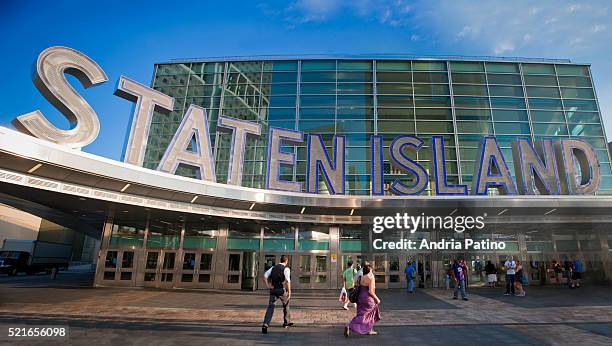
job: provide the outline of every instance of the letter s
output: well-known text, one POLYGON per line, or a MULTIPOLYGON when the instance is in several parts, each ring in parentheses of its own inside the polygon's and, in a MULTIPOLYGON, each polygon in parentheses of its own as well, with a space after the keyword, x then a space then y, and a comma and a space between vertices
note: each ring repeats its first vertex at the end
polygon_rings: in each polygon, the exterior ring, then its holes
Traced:
POLYGON ((69 48, 56 46, 45 49, 38 57, 33 77, 34 83, 43 96, 70 121, 71 129, 67 130, 60 129, 51 124, 39 109, 13 119, 13 125, 20 131, 48 141, 68 146, 72 148, 80 148, 89 144, 95 140, 100 130, 100 124, 96 113, 68 82, 65 77, 66 73, 74 76, 87 88, 108 81, 107 76, 98 64, 82 53, 69 48))

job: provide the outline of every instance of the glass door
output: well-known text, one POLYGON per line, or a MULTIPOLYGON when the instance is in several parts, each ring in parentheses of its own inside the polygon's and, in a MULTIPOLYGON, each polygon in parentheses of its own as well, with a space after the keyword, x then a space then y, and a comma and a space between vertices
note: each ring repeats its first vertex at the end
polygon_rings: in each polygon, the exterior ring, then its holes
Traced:
POLYGON ((329 258, 328 254, 301 254, 299 257, 299 272, 297 286, 295 287, 304 288, 330 288, 329 265, 329 258))
POLYGON ((242 252, 231 252, 227 254, 227 264, 225 270, 225 278, 224 287, 231 289, 241 289, 242 263, 242 252))
POLYGON ((213 259, 213 253, 211 252, 184 251, 182 262, 179 267, 179 281, 178 285, 182 287, 205 288, 212 287, 213 259))
POLYGON ((399 254, 390 253, 392 254, 388 254, 388 288, 404 288, 405 284, 403 279, 405 275, 404 275, 403 271, 406 265, 406 261, 404 257, 399 254))
POLYGON ((145 261, 144 280, 144 286, 148 287, 167 288, 173 287, 175 276, 177 257, 177 251, 157 250, 152 250, 147 252, 145 261))
POLYGON ((131 286, 135 286, 135 277, 134 273, 135 267, 135 252, 131 250, 110 250, 107 251, 104 263, 104 270, 102 274, 103 280, 114 285, 131 286))

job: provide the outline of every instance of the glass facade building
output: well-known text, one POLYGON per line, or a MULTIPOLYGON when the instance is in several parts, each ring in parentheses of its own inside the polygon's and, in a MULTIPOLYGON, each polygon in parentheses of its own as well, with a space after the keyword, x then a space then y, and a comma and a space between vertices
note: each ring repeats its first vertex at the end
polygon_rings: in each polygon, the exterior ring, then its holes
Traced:
MULTIPOLYGON (((322 134, 326 147, 331 148, 333 135, 346 136, 346 190, 349 195, 370 195, 370 135, 383 135, 385 159, 385 193, 389 195, 388 185, 396 179, 409 182, 411 178, 390 165, 387 148, 396 136, 405 134, 416 135, 425 141, 424 147, 413 156, 426 169, 431 170, 430 137, 437 134, 444 137, 446 152, 446 166, 449 184, 465 184, 470 188, 478 144, 483 135, 495 136, 514 176, 510 144, 513 138, 524 137, 536 141, 542 138, 576 137, 588 141, 595 149, 601 166, 602 180, 598 194, 612 194, 612 173, 606 139, 589 66, 564 60, 538 60, 514 61, 510 59, 470 60, 375 58, 344 57, 331 59, 261 60, 233 59, 226 61, 197 60, 156 65, 152 88, 176 98, 175 108, 170 114, 154 113, 144 164, 148 168, 156 168, 189 105, 194 104, 207 109, 218 182, 226 182, 231 135, 217 130, 216 125, 219 115, 256 122, 262 125, 262 136, 247 137, 242 184, 247 187, 264 188, 266 168, 267 134, 269 126, 322 134)), ((301 146, 285 148, 290 151, 296 150, 298 165, 281 167, 281 179, 304 182, 306 169, 306 143, 301 146)), ((176 174, 195 177, 197 171, 187 166, 180 166, 176 174)), ((432 181, 423 194, 432 195, 432 181)), ((327 187, 321 181, 319 191, 325 193, 327 187)))

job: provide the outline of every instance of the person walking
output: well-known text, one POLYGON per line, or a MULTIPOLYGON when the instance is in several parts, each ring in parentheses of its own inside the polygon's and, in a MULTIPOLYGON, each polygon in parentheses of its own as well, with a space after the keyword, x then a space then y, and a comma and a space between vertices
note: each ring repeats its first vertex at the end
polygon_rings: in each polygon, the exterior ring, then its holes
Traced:
POLYGON ((504 295, 508 296, 509 294, 515 295, 515 285, 514 283, 515 279, 516 267, 516 263, 513 258, 513 256, 510 256, 506 261, 504 264, 504 268, 506 269, 506 291, 504 295))
MULTIPOLYGON (((349 297, 351 293, 355 288, 355 277, 357 273, 357 270, 353 268, 353 261, 349 260, 347 263, 347 268, 343 271, 342 275, 342 279, 343 287, 347 292, 344 303, 343 309, 348 310, 349 297)), ((355 308, 358 306, 354 303, 355 308)))
POLYGON ((376 294, 375 279, 374 273, 372 267, 368 264, 363 264, 363 274, 357 283, 358 285, 359 294, 357 304, 357 314, 344 329, 344 336, 348 338, 351 332, 363 335, 377 335, 377 332, 373 330, 374 324, 380 320, 380 315, 379 306, 381 301, 376 294))
POLYGON ((453 296, 453 299, 458 299, 458 295, 459 291, 461 292, 462 300, 467 301, 468 299, 466 295, 465 286, 465 266, 455 258, 451 267, 451 272, 455 285, 453 296))
POLYGON ((497 270, 494 264, 489 260, 486 264, 485 267, 485 271, 487 278, 487 283, 488 287, 492 287, 494 288, 496 287, 497 279, 497 270))
POLYGON ((523 286, 523 281, 524 271, 523 266, 521 261, 517 260, 516 263, 515 285, 517 296, 525 296, 525 292, 523 286))
POLYGON ((416 270, 414 266, 415 263, 409 261, 404 271, 406 277, 408 294, 409 293, 414 293, 414 287, 415 289, 414 283, 414 279, 416 275, 416 270))
POLYGON ((290 311, 289 306, 291 295, 291 288, 290 269, 288 266, 288 258, 286 255, 282 255, 279 264, 276 265, 267 270, 264 274, 263 280, 266 286, 269 290, 269 301, 262 327, 262 333, 267 335, 268 328, 272 319, 276 303, 277 300, 281 300, 283 308, 283 316, 284 322, 282 327, 286 328, 294 325, 290 321, 290 311))
POLYGON ((554 261, 553 262, 553 268, 554 270, 556 283, 559 285, 561 284, 560 281, 562 274, 562 268, 560 262, 554 261))
POLYGON ((573 263, 574 265, 574 269, 572 275, 572 288, 578 288, 580 287, 581 275, 583 270, 582 263, 579 259, 576 258, 573 263))

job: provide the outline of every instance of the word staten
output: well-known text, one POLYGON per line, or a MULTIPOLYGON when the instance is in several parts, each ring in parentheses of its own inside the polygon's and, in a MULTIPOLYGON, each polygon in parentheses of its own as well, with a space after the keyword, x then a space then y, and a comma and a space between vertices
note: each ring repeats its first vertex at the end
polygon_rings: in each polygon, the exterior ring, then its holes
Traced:
POLYGON ((439 241, 428 241, 427 239, 423 239, 419 242, 414 240, 401 238, 399 241, 385 241, 381 239, 377 239, 373 241, 373 248, 377 250, 504 250, 506 246, 505 242, 501 241, 498 242, 487 239, 476 241, 469 238, 463 240, 463 242, 452 239, 442 239, 439 241))
MULTIPOLYGON (((494 136, 483 136, 475 160, 471 191, 475 195, 486 195, 489 188, 497 188, 501 194, 513 195, 560 194, 594 194, 601 181, 599 164, 595 151, 589 143, 575 138, 542 139, 537 147, 527 138, 514 138, 511 145, 516 179, 512 177, 505 158, 494 136)), ((12 122, 18 130, 52 142, 76 148, 80 148, 95 141, 100 129, 100 123, 96 113, 68 82, 64 74, 74 75, 86 88, 106 82, 108 78, 99 65, 81 52, 65 47, 50 47, 39 55, 34 73, 34 82, 40 91, 71 123, 71 129, 65 130, 56 127, 38 110, 18 117, 12 122)), ((390 182, 389 190, 397 195, 420 195, 426 188, 432 173, 436 195, 468 195, 468 186, 463 184, 449 184, 446 173, 444 136, 432 136, 428 144, 432 159, 427 170, 413 158, 425 145, 425 141, 413 135, 399 135, 385 149, 382 136, 374 135, 370 137, 371 195, 384 195, 384 150, 388 151, 390 164, 411 177, 409 184, 397 178, 390 182)), ((174 174, 180 165, 192 166, 198 170, 200 179, 215 182, 216 178, 207 114, 205 108, 190 104, 178 128, 158 165, 157 170, 174 174)), ((154 111, 167 113, 173 110, 175 102, 174 98, 121 75, 115 94, 135 104, 131 120, 131 125, 123 160, 142 167, 154 111)), ((346 137, 334 135, 332 148, 326 148, 322 135, 311 133, 306 136, 307 153, 305 191, 318 194, 320 176, 330 194, 346 194, 346 137), (332 158, 328 154, 328 149, 333 153, 332 158)), ((287 151, 287 147, 302 144, 305 136, 303 132, 269 126, 267 136, 267 160, 266 189, 296 192, 304 191, 301 182, 281 180, 281 166, 296 166, 295 150, 287 151)), ((240 186, 242 182, 244 154, 247 137, 258 137, 262 135, 262 124, 219 115, 216 128, 232 134, 226 183, 240 186)))

